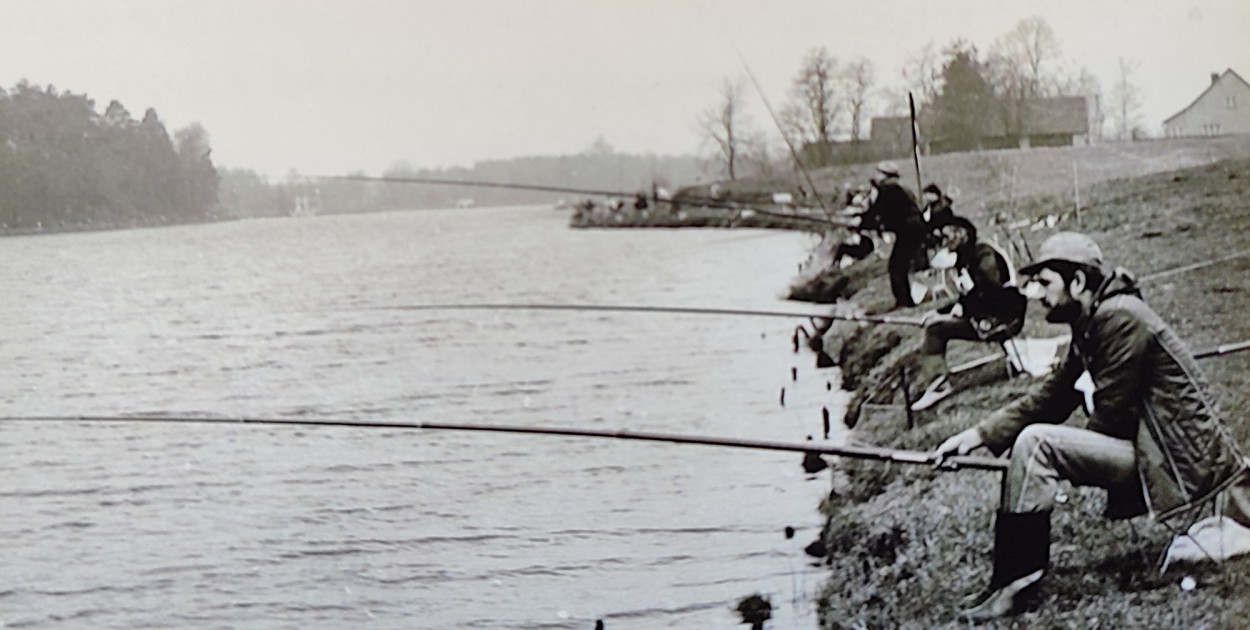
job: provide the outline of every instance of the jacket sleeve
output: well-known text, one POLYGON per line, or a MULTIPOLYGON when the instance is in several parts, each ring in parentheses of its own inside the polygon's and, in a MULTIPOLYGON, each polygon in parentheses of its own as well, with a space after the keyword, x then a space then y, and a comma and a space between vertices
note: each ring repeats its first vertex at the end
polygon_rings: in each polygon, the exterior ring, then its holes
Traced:
POLYGON ((996 455, 1000 455, 1011 447, 1019 433, 1028 425, 1038 422, 1057 424, 1063 423, 1082 402, 1082 394, 1073 388, 1084 368, 1083 363, 1074 350, 1070 349, 1058 367, 1050 374, 1037 391, 994 412, 976 427, 986 446, 996 455))
POLYGON ((999 265, 999 254, 989 246, 980 249, 977 259, 975 280, 977 285, 989 289, 999 289, 1007 282, 1008 278, 1001 275, 999 265))
POLYGON ((859 215, 861 220, 859 227, 862 230, 874 230, 878 231, 882 230, 884 222, 883 213, 883 207, 880 201, 880 193, 878 193, 878 197, 864 212, 859 215))
POLYGON ((1092 324, 1094 338, 1099 340, 1098 354, 1100 358, 1091 374, 1096 388, 1093 397, 1095 412, 1088 424, 1088 428, 1111 436, 1129 439, 1136 435, 1147 354, 1153 335, 1143 321, 1122 309, 1109 309, 1105 315, 1096 316, 1092 324))

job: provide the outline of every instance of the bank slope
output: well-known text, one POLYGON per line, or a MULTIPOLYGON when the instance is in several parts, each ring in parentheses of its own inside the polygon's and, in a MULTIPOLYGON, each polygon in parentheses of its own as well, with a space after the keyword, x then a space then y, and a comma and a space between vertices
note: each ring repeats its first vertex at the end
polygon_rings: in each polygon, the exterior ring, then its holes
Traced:
MULTIPOLYGON (((956 618, 960 598, 982 588, 989 576, 992 514, 997 505, 997 476, 981 472, 936 473, 926 468, 838 462, 833 493, 824 507, 829 519, 824 538, 831 577, 818 602, 823 628, 965 628, 956 618)), ((1250 160, 1240 159, 1128 179, 1111 179, 1082 190, 1082 211, 1043 229, 1024 228, 1020 234, 1034 252, 1044 238, 1059 230, 1080 229, 1097 239, 1110 263, 1126 267, 1142 277, 1144 297, 1194 350, 1250 338, 1250 268, 1250 248, 1250 160), (1184 269, 1217 258, 1221 262, 1184 269)), ((1039 608, 1002 623, 1000 627, 1165 628, 1250 628, 1250 560, 1238 560, 1219 567, 1174 567, 1160 575, 1157 559, 1170 540, 1169 531, 1143 517, 1122 523, 1102 519, 1103 491, 1068 488, 1067 499, 1053 515, 1052 564, 1039 608), (1186 592, 1178 586, 1184 574, 1197 578, 1197 588, 1186 592)), ((981 371, 981 384, 914 416, 911 429, 900 406, 863 406, 855 417, 854 439, 882 445, 926 450, 1037 385, 1029 379, 1007 379, 1000 364, 981 371)), ((825 347, 838 349, 849 387, 857 389, 857 404, 874 398, 868 392, 912 364, 921 336, 919 329, 837 325, 829 333, 825 347)), ((1224 416, 1244 446, 1250 442, 1250 351, 1201 361, 1224 416)), ((987 203, 985 213, 1011 212, 1018 220, 1030 224, 1071 209, 1071 192, 987 203)), ((890 300, 885 278, 877 275, 853 295, 858 308, 884 310, 890 300)), ((1046 323, 1035 304, 1031 307, 1025 335, 1050 337, 1066 330, 1046 323)), ((952 343, 953 362, 995 351, 989 344, 952 343)), ((932 375, 910 373, 910 383, 918 390, 932 375)), ((877 393, 876 402, 901 402, 901 397, 877 393)))

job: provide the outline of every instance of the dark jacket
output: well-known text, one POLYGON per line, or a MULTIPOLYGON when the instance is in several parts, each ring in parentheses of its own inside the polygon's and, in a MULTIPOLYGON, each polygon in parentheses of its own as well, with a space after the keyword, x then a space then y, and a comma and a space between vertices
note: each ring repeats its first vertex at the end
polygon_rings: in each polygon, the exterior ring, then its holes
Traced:
POLYGON ((956 302, 937 309, 941 313, 951 313, 955 304, 959 304, 963 312, 963 317, 968 318, 981 339, 989 341, 1003 341, 1018 334, 1023 326, 1027 300, 1015 287, 1010 285, 1011 272, 1007 259, 996 249, 987 243, 977 241, 974 246, 960 253, 956 265, 957 272, 968 274, 972 281, 971 290, 960 288, 961 296, 956 302))
POLYGON ((923 212, 928 213, 927 219, 922 212, 922 218, 924 218, 930 226, 944 224, 955 218, 953 207, 953 200, 949 197, 943 194, 935 201, 926 205, 923 212))
POLYGON ((1109 489, 1107 516, 1126 517, 1149 511, 1157 519, 1167 519, 1205 502, 1237 479, 1248 466, 1227 428, 1220 420, 1198 366, 1188 348, 1143 300, 1130 279, 1119 271, 1101 286, 1090 308, 1072 325, 1073 341, 1066 357, 1035 393, 996 412, 977 426, 989 449, 1001 455, 1026 425, 1037 422, 1063 423, 1084 398, 1073 386, 1082 373, 1088 369, 1095 385, 1094 410, 1086 425, 1089 430, 1134 442, 1140 485, 1109 489))
POLYGON ((896 179, 887 179, 877 184, 877 197, 861 216, 860 229, 865 229, 892 232, 901 238, 921 234, 926 231, 926 225, 913 193, 899 184, 896 179))

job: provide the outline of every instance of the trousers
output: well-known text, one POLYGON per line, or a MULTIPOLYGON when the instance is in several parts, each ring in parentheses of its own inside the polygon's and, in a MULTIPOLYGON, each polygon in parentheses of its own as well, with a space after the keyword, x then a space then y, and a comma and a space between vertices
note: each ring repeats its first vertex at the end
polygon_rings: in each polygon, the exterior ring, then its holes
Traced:
POLYGON ((896 238, 887 265, 887 271, 889 276, 891 289, 897 307, 909 307, 916 306, 911 294, 909 275, 918 250, 923 246, 923 239, 919 235, 909 232, 896 232, 896 238))
POLYGON ((940 314, 931 318, 925 328, 925 334, 922 353, 930 355, 945 355, 948 341, 953 339, 974 341, 981 340, 971 322, 963 318, 945 314, 940 314))
POLYGON ((1091 486, 1105 488, 1122 487, 1138 478, 1134 447, 1131 441, 1107 436, 1090 430, 1061 425, 1035 424, 1026 427, 1017 438, 1013 446, 1009 466, 1002 486, 1001 509, 1010 512, 1026 512, 1049 511, 1053 509, 1059 482, 1064 479, 1077 486, 1091 486))

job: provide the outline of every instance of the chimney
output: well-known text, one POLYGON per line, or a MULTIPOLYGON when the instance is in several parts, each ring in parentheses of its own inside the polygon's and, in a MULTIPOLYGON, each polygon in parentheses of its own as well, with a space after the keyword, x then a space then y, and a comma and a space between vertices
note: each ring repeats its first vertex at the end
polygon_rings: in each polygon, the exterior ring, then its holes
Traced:
POLYGON ((1216 84, 1219 80, 1221 75, 1218 73, 1211 73, 1210 76, 1211 81, 1212 85, 1216 84))

